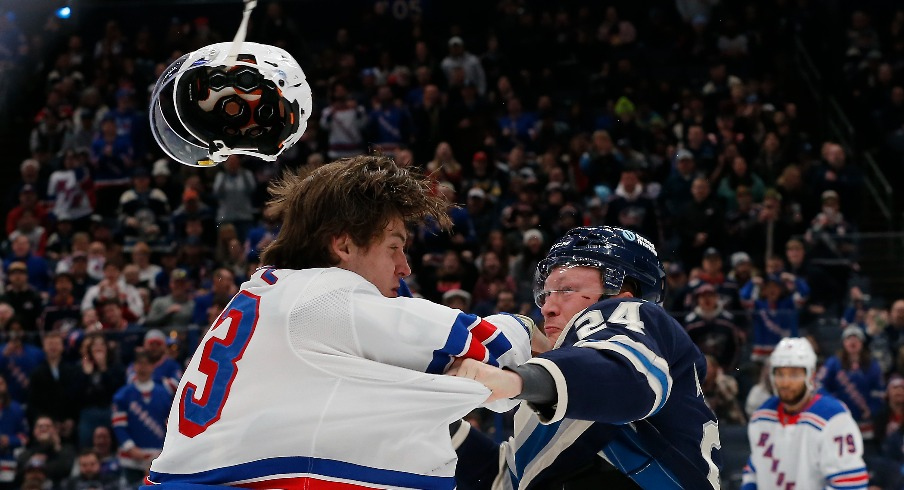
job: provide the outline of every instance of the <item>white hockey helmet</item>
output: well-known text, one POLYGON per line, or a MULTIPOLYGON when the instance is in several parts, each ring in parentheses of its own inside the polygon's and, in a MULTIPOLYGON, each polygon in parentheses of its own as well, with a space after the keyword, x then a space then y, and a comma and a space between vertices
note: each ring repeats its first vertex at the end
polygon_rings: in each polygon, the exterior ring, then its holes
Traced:
POLYGON ((149 114, 153 135, 161 147, 171 158, 189 166, 209 166, 218 164, 233 154, 242 154, 272 161, 298 141, 303 133, 312 110, 312 92, 302 69, 289 53, 278 47, 249 42, 237 44, 226 42, 207 46, 183 56, 170 65, 157 81, 152 94, 149 114))
POLYGON ((805 368, 806 372, 806 385, 809 392, 815 389, 813 377, 816 368, 817 358, 815 353, 809 341, 804 338, 783 338, 776 346, 770 357, 770 380, 775 390, 774 373, 775 368, 782 367, 796 367, 805 368))

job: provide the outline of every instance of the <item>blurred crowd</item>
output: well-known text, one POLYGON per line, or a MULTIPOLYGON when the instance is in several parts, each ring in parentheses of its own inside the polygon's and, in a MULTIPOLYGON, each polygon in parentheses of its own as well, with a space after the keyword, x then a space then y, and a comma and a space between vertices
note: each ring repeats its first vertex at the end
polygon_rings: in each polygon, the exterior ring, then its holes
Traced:
MULTIPOLYGON (((173 388, 199 339, 259 262, 259 253, 280 231, 266 204, 268 182, 281 172, 375 150, 433 175, 456 226, 448 233, 428 226, 410 233, 411 290, 425 298, 475 313, 514 312, 542 319, 532 297, 534 269, 553 241, 575 225, 614 225, 637 231, 655 242, 668 272, 666 306, 711 361, 703 389, 721 424, 740 424, 772 392, 764 362, 781 337, 809 336, 823 360, 820 385, 847 403, 868 442, 868 456, 904 464, 904 294, 883 301, 871 296, 860 270, 858 234, 862 172, 838 142, 817 140, 788 94, 789 44, 813 8, 807 2, 688 0, 594 4, 500 0, 474 6, 480 14, 451 25, 416 9, 401 14, 382 0, 360 8, 360 21, 338 26, 319 40, 305 35, 304 18, 278 2, 263 2, 252 17, 248 40, 281 46, 298 58, 314 91, 315 109, 302 140, 274 165, 234 156, 216 168, 194 169, 167 159, 150 135, 146 110, 150 91, 159 74, 182 54, 232 37, 230 17, 174 18, 166 25, 139 25, 124 11, 96 26, 72 27, 51 16, 36 32, 21 31, 10 11, 0 15, 0 61, 20 67, 38 99, 25 159, 3 198, 6 215, 0 311, 0 488, 75 488, 93 478, 110 487, 135 485, 160 447, 173 388), (133 410, 141 398, 156 410, 133 410)), ((876 116, 893 133, 904 95, 899 82, 903 13, 892 19, 888 41, 855 14, 849 35, 862 60, 851 66, 852 80, 880 111, 876 116)), ((475 413, 474 423, 501 436, 506 427, 475 413)))

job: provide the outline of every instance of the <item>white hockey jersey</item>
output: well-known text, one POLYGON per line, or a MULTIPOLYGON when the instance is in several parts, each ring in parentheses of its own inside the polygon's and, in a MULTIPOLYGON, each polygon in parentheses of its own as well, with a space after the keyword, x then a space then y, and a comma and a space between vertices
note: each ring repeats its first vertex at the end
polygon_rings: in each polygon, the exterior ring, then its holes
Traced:
POLYGON ((448 430, 449 423, 465 415, 489 397, 489 391, 476 381, 442 375, 455 356, 465 356, 502 366, 514 366, 530 358, 529 335, 517 318, 502 314, 484 319, 420 299, 383 297, 373 285, 355 273, 336 268, 300 270, 260 269, 245 283, 203 339, 183 375, 169 417, 163 451, 151 466, 146 489, 173 489, 226 485, 248 488, 454 488, 455 455, 448 430))
POLYGON ((748 428, 751 454, 742 477, 742 490, 821 490, 826 488, 839 489, 867 489, 868 477, 863 458, 863 443, 859 429, 845 406, 836 399, 827 395, 815 395, 809 406, 797 414, 791 415, 785 413, 777 397, 772 397, 759 409, 753 413, 748 428))

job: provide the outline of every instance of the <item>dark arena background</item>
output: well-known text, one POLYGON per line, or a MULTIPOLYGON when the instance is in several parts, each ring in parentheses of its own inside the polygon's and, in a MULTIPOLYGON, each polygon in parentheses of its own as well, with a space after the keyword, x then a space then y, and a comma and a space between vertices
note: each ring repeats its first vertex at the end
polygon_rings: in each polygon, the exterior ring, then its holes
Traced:
MULTIPOLYGON (((111 426, 110 397, 125 382, 131 349, 161 331, 169 358, 187 363, 203 331, 259 261, 259 252, 279 230, 264 212, 268 182, 283 171, 375 149, 435 175, 439 190, 459 205, 452 233, 411 230, 412 290, 428 299, 482 315, 505 311, 543 319, 531 296, 533 270, 550 245, 572 226, 609 224, 629 228, 651 239, 665 263, 667 288, 664 305, 711 359, 703 389, 720 422, 723 488, 740 488, 742 470, 750 451, 745 424, 772 389, 763 368, 758 329, 811 338, 821 364, 843 353, 842 332, 854 325, 864 332, 863 361, 876 369, 846 367, 847 390, 820 372, 821 388, 849 404, 862 431, 872 488, 902 489, 904 389, 904 175, 904 4, 890 1, 797 0, 543 1, 519 0, 257 1, 246 40, 283 47, 298 60, 313 90, 314 108, 303 139, 274 164, 242 157, 206 170, 168 160, 151 135, 147 114, 149 95, 160 72, 179 56, 215 42, 231 42, 242 16, 240 0, 0 0, 0 206, 6 219, 0 253, 3 263, 0 303, 0 393, 0 399, 25 407, 19 427, 0 414, 0 438, 23 435, 21 449, 0 441, 0 465, 21 458, 8 479, 0 467, 0 488, 26 488, 30 473, 25 453, 43 413, 53 414, 59 439, 72 450, 70 465, 42 477, 60 486, 80 448, 106 449, 105 469, 127 486, 117 469, 115 442, 97 443, 96 427, 111 426), (94 329, 108 334, 111 362, 123 372, 102 391, 81 390, 83 337, 94 329), (42 337, 58 331, 74 377, 49 385, 28 381, 43 360, 42 337), (182 312, 160 314, 161 299, 182 304, 182 312), (777 302, 757 300, 768 284, 776 284, 777 302)), ((511 435, 511 416, 477 410, 472 423, 500 441, 511 435)))

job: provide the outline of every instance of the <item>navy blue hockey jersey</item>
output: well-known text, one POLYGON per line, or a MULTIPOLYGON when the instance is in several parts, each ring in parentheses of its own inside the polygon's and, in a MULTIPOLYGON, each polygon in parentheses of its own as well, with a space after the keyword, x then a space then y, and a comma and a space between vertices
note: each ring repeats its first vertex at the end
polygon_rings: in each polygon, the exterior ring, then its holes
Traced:
MULTIPOLYGON (((546 407, 522 403, 515 418, 515 437, 502 445, 504 461, 493 488, 541 488, 551 480, 559 480, 592 464, 601 456, 644 488, 657 489, 688 489, 719 488, 721 460, 717 419, 704 402, 701 384, 706 372, 705 360, 681 326, 658 305, 637 299, 607 299, 596 304, 575 317, 560 337, 558 347, 527 362, 546 367, 555 381, 558 398, 557 405, 546 407)), ((466 453, 482 446, 486 459, 488 445, 474 442, 476 434, 472 430, 459 449, 461 479, 488 483, 486 475, 469 475, 462 464, 475 455, 466 453)))

